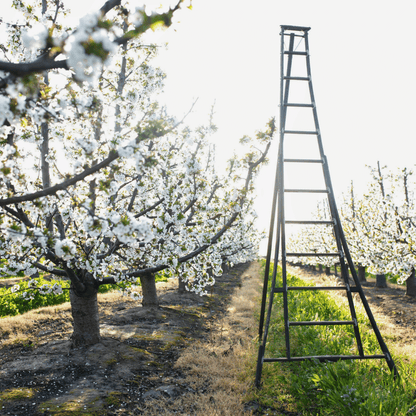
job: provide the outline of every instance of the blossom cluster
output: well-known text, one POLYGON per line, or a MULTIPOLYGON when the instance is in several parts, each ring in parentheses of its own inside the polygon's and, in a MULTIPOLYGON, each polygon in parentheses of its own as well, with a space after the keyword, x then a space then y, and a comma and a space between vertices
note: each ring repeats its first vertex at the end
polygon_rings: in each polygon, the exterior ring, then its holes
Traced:
MULTIPOLYGON (((233 161, 231 170, 220 175, 215 169, 210 136, 216 129, 212 124, 194 131, 183 127, 155 102, 155 93, 163 84, 164 73, 150 64, 158 48, 141 43, 140 38, 132 40, 123 48, 113 49, 116 31, 124 27, 125 19, 123 13, 112 13, 110 31, 99 26, 99 15, 89 15, 82 20, 76 31, 66 32, 62 29, 67 54, 78 78, 91 79, 98 76, 100 81, 91 84, 74 82, 68 71, 49 72, 47 81, 35 76, 41 99, 18 110, 18 98, 25 94, 17 88, 11 92, 15 95, 0 102, 5 109, 4 116, 13 127, 2 130, 10 144, 2 146, 0 192, 5 196, 34 194, 78 176, 83 178, 59 190, 0 209, 0 254, 5 261, 0 265, 0 271, 12 275, 22 272, 31 275, 38 270, 61 276, 65 273, 75 281, 91 275, 99 284, 108 277, 126 287, 125 292, 135 298, 140 298, 130 286, 135 283, 132 275, 149 270, 169 269, 175 276, 180 276, 190 290, 203 295, 221 273, 223 264, 243 262, 255 258, 260 236, 255 227, 250 181, 241 178, 253 177, 247 161, 263 155, 252 151, 247 159, 233 161), (100 63, 96 54, 87 52, 87 44, 98 48, 100 63), (103 67, 99 66, 110 51, 114 58, 103 67), (7 113, 12 99, 16 103, 15 112, 7 113), (94 167, 110 158, 110 162, 93 172, 94 167)), ((59 293, 59 287, 39 287, 42 293, 59 293)), ((29 46, 38 47, 45 39, 41 32, 29 46)), ((139 25, 140 15, 148 11, 139 9, 134 23, 139 25)))

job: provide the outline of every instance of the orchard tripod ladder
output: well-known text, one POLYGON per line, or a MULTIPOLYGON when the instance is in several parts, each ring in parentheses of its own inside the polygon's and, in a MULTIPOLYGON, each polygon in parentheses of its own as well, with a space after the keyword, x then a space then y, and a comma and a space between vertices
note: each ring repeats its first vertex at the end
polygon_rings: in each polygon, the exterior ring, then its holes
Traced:
POLYGON ((256 387, 260 386, 261 376, 263 364, 267 362, 289 362, 315 359, 321 362, 328 361, 363 359, 385 359, 393 375, 398 375, 396 367, 380 333, 365 296, 353 264, 340 221, 336 205, 327 162, 323 149, 311 77, 308 35, 310 28, 284 25, 281 29, 280 135, 277 169, 273 198, 265 272, 259 331, 260 342, 256 375, 256 387), (292 356, 289 333, 292 326, 309 326, 310 325, 349 325, 353 326, 358 355, 336 355, 292 356), (344 291, 348 300, 351 319, 344 321, 289 321, 288 293, 292 291, 309 291, 311 290, 329 290, 344 291), (304 287, 287 287, 287 258, 327 257, 334 256, 340 264, 343 286, 325 287, 310 286, 304 287), (332 227, 336 248, 333 253, 318 253, 312 248, 307 252, 286 252, 286 224, 299 224, 332 227), (291 221, 285 220, 285 197, 286 193, 309 193, 326 195, 331 220, 301 220, 291 221), (322 166, 323 179, 325 184, 324 189, 285 189, 284 184, 284 167, 288 164, 293 164, 322 166), (266 347, 274 296, 283 296, 283 308, 286 357, 265 358, 266 347), (358 293, 379 344, 382 354, 372 355, 365 355, 362 343, 352 293, 358 293), (286 136, 293 137, 316 138, 319 157, 311 159, 284 158, 284 140, 286 136), (314 128, 310 130, 286 130, 287 112, 294 107, 312 110, 314 128), (289 102, 289 90, 291 83, 307 83, 310 97, 310 103, 301 103, 289 102), (293 58, 306 60, 306 76, 292 76, 293 58), (273 239, 275 240, 274 263, 266 321, 264 325, 273 239), (276 287, 277 265, 279 257, 281 262, 282 276, 282 286, 276 287), (355 285, 351 286, 349 281, 348 270, 351 274, 355 285), (285 50, 285 40, 289 37, 289 48, 285 50), (299 38, 299 46, 295 48, 295 38, 299 38), (274 239, 274 229, 277 217, 276 237, 274 239), (302 42, 304 47, 298 48, 302 42))

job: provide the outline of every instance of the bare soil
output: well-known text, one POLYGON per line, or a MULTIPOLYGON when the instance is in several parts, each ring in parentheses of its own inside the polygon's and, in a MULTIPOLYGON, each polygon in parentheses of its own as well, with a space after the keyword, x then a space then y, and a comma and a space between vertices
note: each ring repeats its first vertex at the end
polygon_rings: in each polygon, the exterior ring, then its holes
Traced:
MULTIPOLYGON (((257 326, 253 314, 258 307, 262 281, 259 262, 235 266, 218 279, 211 293, 203 298, 190 294, 178 294, 176 280, 158 284, 158 292, 161 303, 160 308, 150 310, 142 307, 133 301, 113 293, 102 294, 99 298, 102 342, 90 348, 70 349, 70 337, 72 330, 69 304, 39 309, 20 316, 0 319, 0 415, 61 415, 147 415, 240 415, 293 414, 282 409, 262 408, 256 402, 245 403, 245 395, 255 381, 240 374, 252 370, 254 366, 246 361, 257 355, 257 326)), ((416 352, 416 299, 406 297, 404 287, 390 284, 387 289, 377 289, 374 280, 364 284, 364 292, 390 350, 415 356, 416 352)), ((336 277, 296 267, 289 267, 289 272, 319 285, 338 282, 336 277)))
POLYGON ((70 337, 72 330, 69 304, 39 309, 20 316, 0 319, 0 415, 7 415, 197 415, 236 415, 251 414, 251 409, 244 409, 244 393, 248 387, 237 381, 246 353, 255 345, 252 341, 256 333, 253 311, 256 307, 256 298, 261 281, 258 277, 260 265, 256 262, 236 266, 218 279, 210 294, 202 298, 191 293, 179 294, 176 280, 157 284, 161 307, 153 309, 144 308, 136 302, 112 293, 102 294, 99 299, 102 342, 91 347, 71 349, 70 337))

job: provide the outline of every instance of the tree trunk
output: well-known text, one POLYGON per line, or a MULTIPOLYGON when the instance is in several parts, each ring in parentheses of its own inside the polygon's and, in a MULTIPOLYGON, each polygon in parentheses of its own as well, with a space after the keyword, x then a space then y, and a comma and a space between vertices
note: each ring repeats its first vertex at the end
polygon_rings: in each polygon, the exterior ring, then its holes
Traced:
POLYGON ((155 275, 149 273, 149 274, 141 276, 140 277, 141 284, 142 288, 142 293, 143 297, 142 304, 145 307, 158 307, 159 305, 156 288, 155 275))
POLYGON ((337 264, 334 264, 334 275, 337 276, 338 276, 337 264))
POLYGON ((415 270, 413 269, 411 274, 406 281, 406 295, 413 297, 416 297, 416 283, 415 270))
POLYGON ((179 275, 178 281, 179 279, 179 284, 178 289, 179 293, 185 293, 187 292, 186 288, 186 284, 179 275))
POLYGON ((387 286, 387 282, 385 274, 377 274, 376 277, 376 287, 381 288, 386 288, 387 286))
POLYGON ((318 267, 318 271, 321 272, 323 271, 323 267, 322 264, 319 264, 318 267))
POLYGON ((97 289, 91 290, 90 296, 78 296, 71 287, 70 291, 71 311, 73 319, 73 330, 72 341, 73 347, 92 345, 100 342, 99 316, 98 315, 97 289))
POLYGON ((325 270, 325 274, 328 275, 330 275, 331 269, 329 266, 326 266, 325 270))
POLYGON ((366 282, 367 280, 366 281, 365 268, 366 270, 365 266, 360 266, 362 265, 358 266, 358 280, 361 282, 366 282))

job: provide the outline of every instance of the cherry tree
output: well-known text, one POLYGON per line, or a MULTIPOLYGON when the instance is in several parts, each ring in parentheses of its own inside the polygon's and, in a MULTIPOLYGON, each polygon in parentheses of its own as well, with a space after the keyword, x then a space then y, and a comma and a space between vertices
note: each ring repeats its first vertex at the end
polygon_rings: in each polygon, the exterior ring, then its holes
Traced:
MULTIPOLYGON (((74 326, 73 345, 89 345, 100 341, 97 296, 99 285, 116 284, 136 299, 141 299, 134 286, 138 277, 141 282, 144 306, 157 306, 155 273, 168 269, 180 278, 189 290, 204 295, 206 286, 214 283, 223 263, 253 259, 258 239, 253 224, 252 203, 253 177, 266 159, 275 124, 271 120, 265 132, 258 132, 255 142, 264 150, 251 149, 242 159, 232 158, 226 175, 222 177, 215 173, 212 151, 207 137, 216 129, 212 123, 193 131, 167 115, 154 98, 155 92, 162 87, 164 74, 149 64, 158 48, 142 43, 140 35, 150 28, 162 25, 169 26, 180 5, 154 12, 142 7, 134 7, 133 2, 107 1, 98 13, 83 17, 76 28, 65 28, 58 20, 67 13, 59 1, 37 1, 29 6, 17 0, 13 3, 30 23, 28 29, 16 24, 9 27, 9 41, 3 48, 5 60, 0 62, 1 139, 0 186, 3 197, 0 201, 1 256, 6 260, 1 270, 10 274, 23 271, 29 276, 39 270, 71 280, 70 295, 74 326)), ((33 279, 30 283, 33 290, 61 292, 60 286, 39 288, 33 279)))

